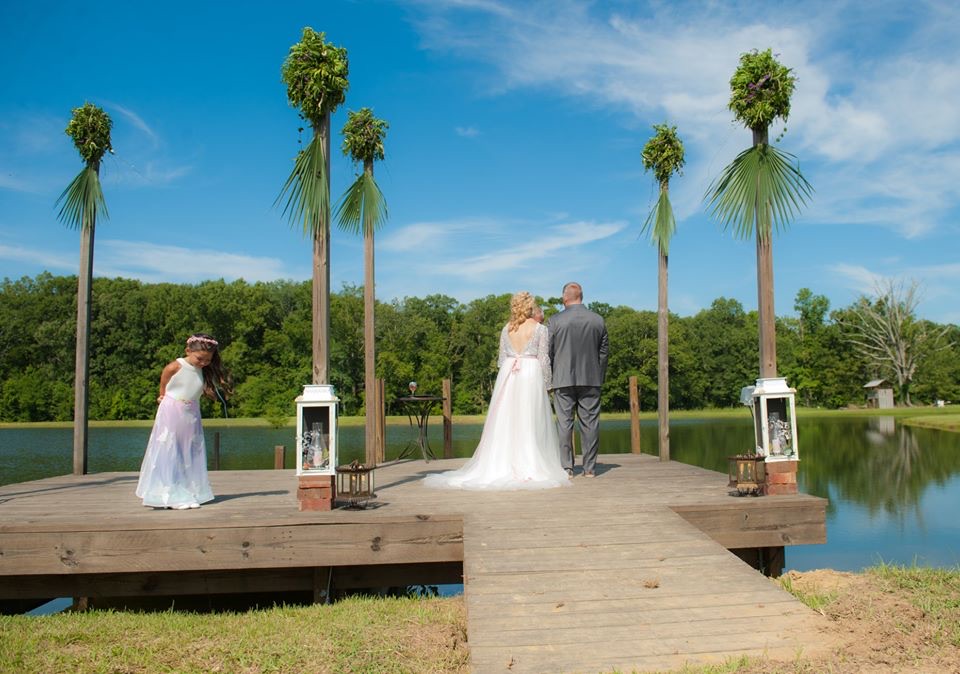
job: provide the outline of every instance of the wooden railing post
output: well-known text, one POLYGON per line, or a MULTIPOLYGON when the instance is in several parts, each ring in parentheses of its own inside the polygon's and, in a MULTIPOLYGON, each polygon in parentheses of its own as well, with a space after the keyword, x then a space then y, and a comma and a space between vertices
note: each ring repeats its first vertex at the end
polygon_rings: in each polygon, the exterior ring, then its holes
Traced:
POLYGON ((285 466, 285 445, 276 445, 274 448, 274 469, 283 469, 285 466))
POLYGON ((631 418, 631 453, 636 454, 641 454, 640 435, 640 424, 639 417, 640 407, 639 403, 638 380, 637 376, 629 376, 629 399, 631 418))
POLYGON ((212 460, 212 470, 220 470, 220 459, 221 439, 221 435, 219 431, 214 433, 214 440, 212 460))
POLYGON ((376 403, 378 407, 377 411, 376 426, 376 464, 382 464, 385 460, 386 432, 386 426, 385 413, 386 409, 385 398, 385 380, 379 377, 376 381, 377 396, 376 403))
POLYGON ((451 379, 442 379, 442 390, 443 400, 442 404, 443 410, 443 458, 453 458, 452 445, 452 392, 451 379))

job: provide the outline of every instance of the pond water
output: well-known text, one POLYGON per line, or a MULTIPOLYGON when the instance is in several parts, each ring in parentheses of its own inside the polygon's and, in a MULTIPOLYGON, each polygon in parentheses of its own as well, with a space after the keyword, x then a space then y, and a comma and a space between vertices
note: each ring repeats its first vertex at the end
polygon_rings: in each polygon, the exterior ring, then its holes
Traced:
MULTIPOLYGON (((960 434, 897 425, 892 417, 837 417, 805 419, 800 415, 798 429, 800 457, 798 480, 802 492, 828 498, 827 544, 786 547, 786 569, 802 570, 826 567, 853 571, 881 562, 949 567, 960 565, 960 434)), ((70 473, 72 469, 72 429, 2 428, 0 432, 0 485, 70 473)), ((747 415, 744 419, 687 419, 671 421, 671 456, 675 460, 726 473, 728 456, 752 447, 752 423, 747 415)), ((221 433, 221 469, 272 469, 274 445, 293 446, 293 428, 250 427, 206 428, 207 449, 213 448, 214 432, 221 433)), ((138 471, 150 428, 90 427, 88 455, 90 472, 138 471)), ((604 420, 601 425, 601 453, 628 453, 630 449, 629 420, 604 420)), ((363 459, 363 427, 340 427, 340 463, 363 459)), ((454 425, 454 455, 471 456, 483 427, 479 424, 454 425)), ((409 428, 389 425, 387 459, 395 458, 413 436, 409 428)), ((641 446, 646 453, 656 454, 657 428, 653 421, 641 424, 641 446)), ((430 425, 430 441, 435 450, 442 448, 441 424, 430 425)), ((287 466, 293 468, 292 451, 287 451, 287 466)))

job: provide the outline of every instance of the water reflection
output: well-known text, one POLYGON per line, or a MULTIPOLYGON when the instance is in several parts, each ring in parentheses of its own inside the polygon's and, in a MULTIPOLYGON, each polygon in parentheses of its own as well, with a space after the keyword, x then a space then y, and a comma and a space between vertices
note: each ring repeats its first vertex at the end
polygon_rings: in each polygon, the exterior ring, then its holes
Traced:
MULTIPOLYGON (((798 477, 800 491, 829 498, 826 546, 797 546, 788 549, 787 567, 801 569, 827 566, 840 569, 856 569, 881 561, 949 566, 960 564, 960 519, 954 514, 960 499, 960 434, 898 425, 891 416, 798 419, 800 461, 798 477)), ((0 485, 69 473, 72 469, 72 430, 68 429, 0 429, 0 485)), ((753 427, 748 414, 744 418, 676 420, 671 423, 671 455, 675 460, 727 473, 727 457, 752 447, 753 427)), ((254 427, 221 428, 221 469, 272 469, 274 445, 287 445, 287 468, 293 468, 293 428, 254 427)), ((150 428, 92 428, 89 439, 89 463, 91 472, 138 470, 150 428)), ((630 453, 629 420, 605 420, 600 427, 602 453, 630 453)), ((363 427, 340 426, 340 464, 363 459, 363 427)), ((470 457, 480 437, 481 424, 462 424, 454 426, 454 456, 470 457)), ((397 457, 416 434, 406 426, 388 426, 387 459, 397 457)), ((655 422, 641 424, 641 445, 644 453, 657 454, 657 430, 655 422)), ((429 439, 436 453, 442 453, 442 428, 436 423, 430 425, 429 439)), ((212 448, 215 429, 206 429, 208 448, 212 448)))

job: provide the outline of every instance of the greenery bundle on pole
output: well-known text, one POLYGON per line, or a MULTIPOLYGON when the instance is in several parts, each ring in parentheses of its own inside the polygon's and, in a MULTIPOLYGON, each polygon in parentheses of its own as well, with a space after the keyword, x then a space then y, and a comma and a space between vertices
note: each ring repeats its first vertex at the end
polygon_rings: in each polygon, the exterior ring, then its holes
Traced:
POLYGON ((364 375, 365 398, 365 460, 368 465, 380 464, 384 461, 383 448, 377 440, 376 420, 380 407, 376 388, 374 234, 388 217, 386 202, 374 178, 374 161, 384 159, 384 138, 389 124, 375 117, 371 109, 363 107, 359 112, 348 111, 348 120, 342 131, 344 138, 341 150, 355 162, 362 164, 363 169, 342 197, 337 209, 337 221, 342 230, 364 235, 364 339, 365 361, 364 375))
POLYGON ((794 218, 813 192, 812 186, 801 173, 794 156, 769 145, 768 132, 770 124, 777 119, 787 120, 796 79, 791 70, 778 62, 770 49, 760 52, 755 50, 741 55, 739 66, 730 81, 731 95, 729 106, 736 119, 753 132, 753 146, 738 155, 710 186, 705 197, 712 208, 712 216, 719 218, 725 227, 732 227, 736 236, 743 238, 756 237, 760 344, 760 378, 777 377, 775 322, 773 291, 772 230, 782 230, 794 218))
POLYGON ((100 164, 105 153, 112 152, 110 135, 112 124, 110 117, 99 107, 87 102, 81 107, 73 109, 71 119, 64 132, 71 137, 85 165, 56 201, 57 205, 62 205, 57 217, 66 225, 80 230, 81 238, 80 265, 78 276, 76 358, 75 362, 74 397, 73 472, 77 475, 87 474, 87 460, 89 396, 88 380, 89 372, 89 346, 95 225, 99 212, 107 219, 108 215, 99 177, 100 164))
POLYGON ((659 185, 659 196, 644 225, 643 232, 651 232, 651 238, 658 250, 658 400, 659 456, 661 461, 668 461, 670 457, 669 434, 669 351, 668 346, 669 314, 667 297, 668 281, 668 258, 669 244, 676 227, 675 217, 669 197, 669 182, 672 175, 681 175, 685 161, 683 144, 676 132, 676 127, 663 124, 653 126, 655 134, 645 145, 641 155, 645 170, 652 170, 659 185))
POLYGON ((312 384, 329 382, 329 354, 330 254, 329 249, 330 225, 330 116, 344 101, 349 86, 347 50, 325 42, 325 35, 307 27, 303 30, 301 41, 292 46, 281 70, 282 80, 287 85, 287 96, 291 105, 299 108, 301 116, 310 123, 313 133, 310 143, 298 153, 291 173, 275 203, 284 202, 283 213, 290 218, 291 224, 302 226, 304 234, 311 237, 313 244, 313 325, 312 348, 313 355, 312 384))

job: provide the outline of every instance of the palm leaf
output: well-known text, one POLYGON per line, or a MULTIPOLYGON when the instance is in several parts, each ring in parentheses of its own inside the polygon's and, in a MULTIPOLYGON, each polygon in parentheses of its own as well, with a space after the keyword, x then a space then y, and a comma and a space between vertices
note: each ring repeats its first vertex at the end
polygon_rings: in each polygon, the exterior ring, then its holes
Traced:
POLYGON ((642 232, 651 231, 651 240, 657 245, 664 255, 668 254, 670 240, 676 229, 676 221, 667 190, 661 190, 657 203, 650 212, 642 228, 642 232))
POLYGON ((732 227, 736 236, 749 239, 758 227, 760 238, 766 238, 775 229, 780 232, 799 212, 813 192, 813 188, 800 172, 793 155, 779 150, 766 144, 759 144, 741 152, 710 186, 705 197, 712 209, 711 215, 720 219, 724 227, 732 227))
POLYGON ((109 217, 97 171, 92 166, 87 166, 79 172, 57 200, 56 205, 63 204, 58 214, 58 219, 71 228, 82 229, 88 225, 96 222, 101 211, 103 219, 109 217))
POLYGON ((336 214, 338 225, 342 230, 357 234, 369 234, 374 232, 384 223, 388 216, 387 208, 385 199, 373 176, 364 171, 344 193, 337 207, 336 214))
POLYGON ((289 218, 291 225, 302 224, 304 234, 314 236, 321 222, 325 220, 329 211, 329 186, 326 174, 326 159, 321 134, 316 134, 306 148, 298 154, 292 171, 273 205, 276 206, 286 198, 282 213, 289 218))

